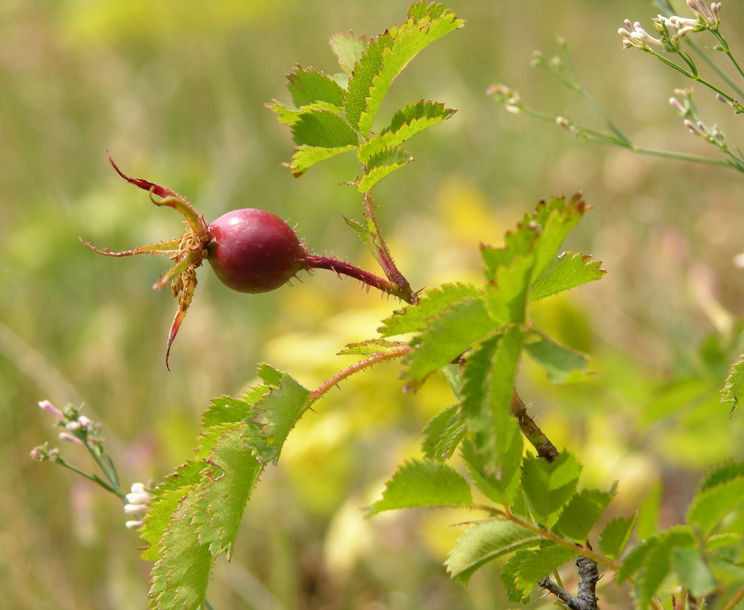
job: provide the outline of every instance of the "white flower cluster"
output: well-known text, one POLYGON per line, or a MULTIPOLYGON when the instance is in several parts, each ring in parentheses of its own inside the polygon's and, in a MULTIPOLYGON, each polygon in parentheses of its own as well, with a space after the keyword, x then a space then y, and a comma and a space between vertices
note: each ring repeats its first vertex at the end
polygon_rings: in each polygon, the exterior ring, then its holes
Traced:
MULTIPOLYGON (((146 489, 145 485, 141 483, 134 483, 131 487, 131 493, 126 495, 127 503, 124 507, 124 512, 128 515, 140 515, 146 512, 148 508, 148 502, 154 497, 146 489)), ((137 529, 144 525, 144 521, 140 520, 128 520, 125 524, 128 529, 137 529)))
POLYGON ((714 2, 709 6, 702 0, 687 0, 687 5, 694 14, 694 18, 676 16, 666 17, 659 14, 654 20, 657 31, 662 37, 661 39, 651 35, 642 28, 639 22, 632 23, 626 19, 625 24, 626 28, 621 28, 617 31, 623 38, 623 48, 631 48, 646 49, 650 43, 666 50, 673 50, 669 43, 669 35, 667 31, 670 27, 677 31, 676 36, 681 37, 688 33, 717 28, 721 21, 720 16, 721 2, 714 2))

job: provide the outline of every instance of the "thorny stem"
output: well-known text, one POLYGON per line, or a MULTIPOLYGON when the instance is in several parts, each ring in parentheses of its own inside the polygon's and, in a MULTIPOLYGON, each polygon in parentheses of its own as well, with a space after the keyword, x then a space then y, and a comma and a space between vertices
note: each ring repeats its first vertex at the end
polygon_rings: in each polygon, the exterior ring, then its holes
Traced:
POLYGON ((731 610, 744 599, 744 587, 742 587, 726 604, 721 610, 731 610))
POLYGON ((546 459, 550 464, 558 455, 558 451, 552 443, 537 425, 533 419, 528 415, 526 406, 518 394, 515 387, 512 397, 511 411, 517 420, 522 433, 537 451, 539 456, 546 459))
POLYGON ((408 281, 405 277, 398 269, 394 262, 387 245, 380 231, 378 223, 375 214, 375 207, 372 201, 372 197, 370 193, 364 193, 365 218, 371 223, 374 230, 373 240, 376 253, 376 257, 389 281, 397 287, 397 292, 408 295, 408 298, 400 297, 408 303, 415 304, 418 302, 418 294, 412 290, 408 281))
POLYGON ((369 287, 373 287, 381 291, 399 298, 409 304, 415 304, 418 299, 417 294, 411 290, 407 282, 404 287, 397 283, 388 281, 362 269, 356 267, 348 263, 335 259, 322 256, 312 255, 307 255, 304 260, 308 269, 324 269, 333 271, 340 275, 346 275, 362 282, 369 287))

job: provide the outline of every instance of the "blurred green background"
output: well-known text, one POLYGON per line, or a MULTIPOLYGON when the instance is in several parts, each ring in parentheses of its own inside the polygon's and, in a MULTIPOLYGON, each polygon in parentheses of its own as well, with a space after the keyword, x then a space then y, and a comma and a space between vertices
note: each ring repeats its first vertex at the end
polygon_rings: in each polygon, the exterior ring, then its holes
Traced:
MULTIPOLYGON (((76 237, 119 250, 181 235, 181 219, 117 177, 105 159, 107 148, 124 172, 169 186, 186 196, 209 221, 235 207, 262 207, 291 220, 310 247, 374 270, 374 264, 340 216, 361 217, 361 200, 353 188, 338 184, 355 176, 353 158, 341 158, 314 168, 299 182, 282 166, 292 156, 291 136, 262 104, 274 98, 288 102, 283 76, 297 63, 333 73, 338 69, 326 41, 335 32, 374 35, 405 18, 406 1, 181 0, 4 0, 0 10, 0 327, 0 606, 29 609, 132 609, 146 607, 148 565, 138 561, 137 535, 125 529, 121 503, 65 470, 28 459, 32 446, 57 439, 51 416, 36 408, 37 401, 85 403, 87 416, 100 422, 124 482, 159 480, 191 454, 201 415, 215 395, 238 395, 254 378, 257 362, 270 362, 312 389, 351 362, 335 355, 347 342, 367 338, 399 304, 321 272, 267 295, 234 294, 203 270, 192 307, 164 368, 165 341, 176 306, 169 293, 149 289, 169 262, 156 256, 109 260, 86 249, 76 237)), ((601 128, 586 104, 528 64, 533 50, 557 53, 556 34, 565 36, 584 84, 641 145, 714 154, 685 130, 666 100, 685 82, 641 52, 623 51, 616 32, 625 17, 649 24, 656 11, 648 2, 452 0, 466 27, 427 48, 395 83, 385 112, 425 97, 459 109, 454 119, 410 142, 416 162, 385 180, 375 191, 381 222, 398 265, 418 289, 453 280, 480 281, 479 242, 501 245, 503 233, 542 198, 582 191, 593 208, 566 245, 602 260, 609 273, 602 281, 540 306, 535 320, 560 340, 591 355, 594 380, 558 389, 525 362, 519 389, 556 445, 579 453, 590 485, 621 484, 613 511, 625 516, 662 489, 662 524, 678 523, 702 470, 723 459, 741 456, 741 416, 730 421, 718 395, 735 352, 736 318, 742 314, 744 272, 732 260, 742 249, 743 180, 734 171, 649 158, 578 142, 562 129, 505 113, 484 91, 496 81, 518 88, 527 105, 601 128)), ((268 469, 249 504, 231 564, 218 559, 208 597, 216 609, 491 609, 506 605, 495 567, 484 568, 465 589, 449 581, 442 564, 467 515, 415 511, 364 521, 358 508, 374 499, 400 460, 417 455, 421 426, 453 399, 443 379, 434 378, 416 395, 403 395, 394 363, 347 382, 303 420, 290 437, 280 467, 268 469)), ((736 125, 723 106, 698 90, 701 113, 736 141, 736 125)), ((742 31, 744 13, 736 3, 724 3, 724 32, 742 31)), ((82 467, 92 467, 79 447, 65 445, 65 456, 82 467)), ((603 607, 624 605, 608 589, 603 607)))

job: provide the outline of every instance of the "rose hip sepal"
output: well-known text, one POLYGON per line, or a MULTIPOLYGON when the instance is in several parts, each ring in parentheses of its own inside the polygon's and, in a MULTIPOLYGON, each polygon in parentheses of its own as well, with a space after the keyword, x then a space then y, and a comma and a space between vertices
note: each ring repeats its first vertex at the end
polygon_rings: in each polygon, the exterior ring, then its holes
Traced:
POLYGON ((108 160, 117 173, 128 182, 150 193, 150 199, 155 205, 173 207, 185 217, 188 227, 181 238, 152 244, 121 252, 113 252, 108 248, 98 249, 81 237, 81 241, 95 252, 108 256, 119 257, 143 254, 167 254, 175 263, 152 287, 160 290, 170 282, 173 296, 178 298, 178 306, 169 334, 166 355, 167 368, 170 349, 192 300, 197 283, 196 270, 206 258, 221 282, 236 291, 255 294, 274 290, 291 280, 300 270, 326 269, 361 280, 368 288, 373 287, 410 303, 417 301, 417 295, 408 288, 402 289, 399 285, 332 257, 319 256, 308 252, 292 228, 274 214, 263 210, 249 208, 230 211, 208 225, 186 199, 167 187, 143 179, 128 177, 117 167, 107 151, 108 160))

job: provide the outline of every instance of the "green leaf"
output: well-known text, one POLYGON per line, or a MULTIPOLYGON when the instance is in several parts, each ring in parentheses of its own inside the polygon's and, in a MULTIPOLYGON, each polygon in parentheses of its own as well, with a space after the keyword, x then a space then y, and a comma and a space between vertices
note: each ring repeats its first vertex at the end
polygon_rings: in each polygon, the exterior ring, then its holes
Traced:
MULTIPOLYGON (((252 408, 253 403, 245 400, 224 396, 212 400, 209 409, 202 415, 202 424, 204 428, 209 428, 215 425, 240 422, 246 417, 252 408)), ((260 387, 265 393, 270 390, 264 386, 260 387)))
POLYGON ((527 601, 530 593, 540 580, 576 556, 577 552, 571 549, 545 542, 538 550, 519 550, 507 561, 502 570, 501 579, 506 589, 508 598, 511 602, 518 602, 527 601))
POLYGON ((392 353, 398 351, 406 347, 407 343, 390 341, 382 339, 371 339, 365 341, 347 344, 346 348, 340 351, 337 355, 361 355, 372 356, 392 353))
POLYGON ((422 451, 426 458, 445 461, 451 457, 466 432, 466 426, 461 419, 458 405, 453 405, 432 418, 423 429, 424 439, 422 443, 422 451))
POLYGON ((701 483, 699 489, 699 493, 719 484, 744 476, 744 461, 731 461, 721 465, 709 472, 701 483))
POLYGON ((337 56, 340 68, 349 76, 353 73, 355 64, 360 60, 363 53, 367 46, 364 37, 355 37, 351 33, 343 34, 339 33, 332 36, 329 41, 330 47, 333 53, 337 56))
POLYGON ((596 489, 585 489, 575 494, 566 506, 556 524, 556 529, 566 538, 578 543, 584 543, 593 527, 607 506, 616 494, 616 489, 614 485, 610 492, 602 492, 596 489))
POLYGON ((406 388, 412 389, 420 386, 428 375, 446 365, 461 354, 473 344, 496 330, 496 324, 488 314, 482 299, 466 298, 457 302, 429 323, 427 328, 414 342, 415 349, 402 361, 407 368, 402 372, 402 378, 407 380, 406 388))
POLYGON ((161 543, 162 549, 158 559, 151 572, 150 603, 149 608, 176 608, 180 610, 196 610, 201 607, 205 597, 213 560, 208 546, 200 544, 195 530, 191 522, 194 513, 200 509, 201 500, 196 490, 191 490, 181 500, 166 529, 161 543))
POLYGON ((445 108, 442 104, 421 101, 407 106, 395 113, 389 127, 379 134, 374 134, 360 144, 358 151, 358 158, 361 163, 369 163, 374 156, 387 149, 399 147, 416 134, 426 129, 452 117, 457 111, 445 108))
MULTIPOLYGON (((375 117, 393 81, 416 55, 432 42, 461 27, 465 21, 456 18, 453 10, 444 10, 435 17, 436 11, 417 19, 411 18, 399 28, 391 27, 388 31, 392 39, 392 45, 386 36, 381 49, 381 61, 366 89, 361 91, 365 98, 365 104, 359 118, 359 130, 366 138, 369 134, 375 117)), ((355 80, 356 71, 350 81, 349 91, 351 91, 351 81, 355 80)))
POLYGON ((722 396, 721 403, 728 403, 732 404, 729 416, 734 414, 738 407, 740 397, 744 396, 744 356, 740 356, 740 361, 735 364, 731 367, 730 373, 721 392, 722 396))
MULTIPOLYGON (((387 31, 370 41, 366 50, 354 67, 353 73, 349 79, 345 101, 345 112, 347 120, 354 128, 358 129, 361 116, 366 109, 371 86, 374 79, 382 67, 383 51, 386 46, 393 44, 393 35, 387 31)), ((362 133, 363 137, 368 137, 369 133, 362 133)))
POLYGON ((360 193, 369 193, 374 186, 381 180, 395 171, 403 167, 413 160, 409 153, 400 148, 391 148, 380 151, 370 158, 365 166, 365 170, 361 179, 357 179, 354 183, 357 187, 360 193))
POLYGON ((463 370, 462 411, 472 435, 473 446, 464 446, 463 455, 474 482, 484 494, 494 501, 508 506, 513 500, 519 484, 520 472, 524 443, 517 423, 511 412, 511 404, 521 342, 521 331, 516 327, 511 327, 501 334, 485 340, 469 355, 463 370))
POLYGON ((383 326, 377 330, 381 336, 386 337, 421 331, 425 329, 428 321, 439 316, 446 309, 450 307, 455 303, 469 297, 477 297, 482 294, 481 290, 470 284, 456 283, 458 284, 443 284, 437 288, 426 291, 417 305, 408 306, 402 310, 396 312, 390 317, 383 321, 383 326))
POLYGON ((587 371, 588 359, 585 355, 560 345, 554 342, 546 336, 535 332, 525 344, 525 349, 532 359, 546 371, 551 382, 558 384, 569 384, 585 380, 592 375, 587 371))
POLYGON ((564 451, 551 463, 546 460, 532 456, 526 458, 523 465, 522 485, 529 508, 536 521, 544 527, 551 527, 556 524, 563 510, 575 492, 578 483, 581 467, 577 459, 573 454, 564 451))
POLYGON ((706 549, 709 551, 715 550, 737 544, 741 541, 743 537, 742 534, 731 532, 726 533, 716 534, 709 537, 706 543, 706 549))
POLYGON ((345 92, 332 78, 312 68, 304 69, 300 66, 296 66, 293 72, 287 75, 287 85, 295 105, 299 108, 318 101, 326 102, 342 108, 343 106, 345 92))
POLYGON ((533 254, 515 256, 508 265, 498 267, 486 288, 486 302, 489 314, 500 325, 515 323, 525 323, 526 315, 527 297, 535 261, 533 254))
POLYGON ((405 508, 468 505, 473 501, 469 485, 465 478, 452 468, 443 462, 431 460, 414 460, 403 465, 387 483, 381 499, 365 509, 366 515, 371 516, 384 511, 405 508))
POLYGON ((635 513, 632 517, 626 518, 615 518, 606 525, 599 537, 599 547, 601 552, 610 559, 617 560, 626 545, 631 533, 636 517, 635 513))
POLYGON ((251 422, 261 427, 261 439, 249 439, 256 452, 256 457, 263 463, 270 461, 277 463, 284 443, 289 433, 304 412, 306 403, 311 397, 311 392, 302 386, 295 380, 287 374, 272 370, 274 374, 280 374, 275 387, 255 405, 256 414, 251 422))
POLYGON ((648 554, 658 544, 658 535, 655 535, 642 541, 630 551, 622 561, 616 575, 617 582, 621 583, 631 577, 639 571, 648 554))
POLYGON ((139 530, 140 537, 146 544, 140 559, 155 562, 159 557, 162 550, 160 543, 174 513, 187 492, 195 490, 201 480, 201 471, 206 467, 206 463, 201 460, 189 461, 180 466, 161 483, 152 493, 154 497, 148 502, 148 511, 145 515, 144 520, 145 525, 139 530))
POLYGON ((203 509, 198 511, 192 518, 192 523, 198 533, 200 544, 208 546, 213 558, 225 552, 229 560, 245 507, 259 476, 263 470, 263 466, 246 446, 245 434, 259 435, 253 428, 243 425, 227 431, 218 442, 208 460, 209 467, 202 472, 202 481, 199 487, 203 509))
POLYGON ((288 165, 294 177, 299 178, 311 167, 319 163, 335 156, 355 149, 356 145, 350 145, 331 148, 325 148, 314 146, 301 145, 296 147, 296 151, 288 165))
POLYGON ((675 548, 672 552, 671 561, 673 569, 679 577, 681 585, 689 590, 690 594, 695 597, 702 597, 713 591, 716 587, 716 581, 713 575, 703 559, 701 551, 696 548, 675 548))
POLYGON ((445 565, 452 578, 464 585, 468 582, 473 573, 487 563, 497 558, 518 550, 536 546, 541 540, 540 536, 510 521, 502 520, 496 520, 480 523, 466 530, 449 553, 445 565))
POLYGON ((642 609, 646 609, 671 570, 672 553, 676 548, 691 548, 695 546, 695 538, 690 529, 684 526, 674 526, 659 534, 655 544, 645 553, 640 570, 639 579, 638 606, 642 609))
POLYGON ((601 268, 602 261, 592 261, 590 256, 571 252, 566 252, 550 262, 533 284, 529 297, 529 301, 536 301, 563 291, 568 290, 589 282, 601 279, 607 272, 601 268))
POLYGON ((553 261, 564 238, 576 225, 583 215, 586 209, 584 201, 581 197, 577 196, 568 201, 563 198, 553 198, 548 203, 540 202, 533 214, 526 214, 515 230, 508 232, 505 238, 505 246, 501 248, 483 247, 482 254, 486 267, 486 275, 490 282, 495 279, 498 267, 509 266, 517 256, 526 256, 532 252, 536 258, 532 274, 533 283, 540 278, 546 267, 553 261))
POLYGON ((358 135, 354 130, 342 117, 335 113, 324 109, 318 109, 308 112, 303 112, 291 126, 294 141, 299 146, 304 145, 323 148, 334 149, 349 147, 356 147, 358 143, 358 135))
POLYGON ((686 523, 699 527, 706 538, 715 526, 725 517, 744 502, 744 476, 738 476, 712 486, 707 487, 696 494, 688 510, 686 518, 686 523))

